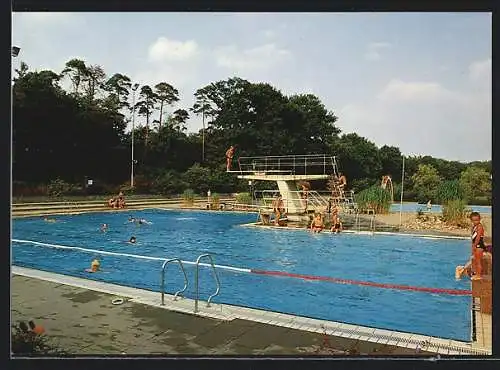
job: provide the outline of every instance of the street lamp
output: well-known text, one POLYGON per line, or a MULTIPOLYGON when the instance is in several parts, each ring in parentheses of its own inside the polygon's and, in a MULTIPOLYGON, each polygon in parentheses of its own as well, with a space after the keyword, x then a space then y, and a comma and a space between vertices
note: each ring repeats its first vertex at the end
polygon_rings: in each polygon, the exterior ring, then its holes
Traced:
POLYGON ((21 49, 20 48, 16 46, 12 46, 12 55, 13 57, 17 57, 18 56, 21 49))
POLYGON ((135 162, 134 157, 134 142, 135 120, 135 93, 139 86, 139 84, 135 83, 132 87, 133 95, 132 104, 133 102, 132 113, 132 126, 131 147, 131 188, 135 187, 134 186, 134 166, 135 162))

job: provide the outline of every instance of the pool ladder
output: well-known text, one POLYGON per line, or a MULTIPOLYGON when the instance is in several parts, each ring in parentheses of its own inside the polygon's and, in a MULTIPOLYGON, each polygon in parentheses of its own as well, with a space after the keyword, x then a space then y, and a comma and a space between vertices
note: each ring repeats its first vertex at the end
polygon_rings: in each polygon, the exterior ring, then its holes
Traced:
MULTIPOLYGON (((201 254, 197 259, 195 263, 195 300, 194 313, 198 312, 199 290, 199 271, 200 261, 204 258, 208 258, 211 267, 213 276, 216 283, 216 291, 211 295, 209 297, 207 301, 207 307, 210 307, 211 300, 220 293, 220 282, 215 266, 212 256, 209 254, 201 254)), ((166 281, 165 277, 166 269, 169 263, 176 262, 178 263, 184 277, 184 286, 180 291, 175 292, 174 297, 174 301, 185 292, 188 286, 188 280, 186 272, 184 266, 183 262, 178 258, 173 258, 165 261, 162 266, 161 275, 161 304, 165 306, 165 293, 166 281)))

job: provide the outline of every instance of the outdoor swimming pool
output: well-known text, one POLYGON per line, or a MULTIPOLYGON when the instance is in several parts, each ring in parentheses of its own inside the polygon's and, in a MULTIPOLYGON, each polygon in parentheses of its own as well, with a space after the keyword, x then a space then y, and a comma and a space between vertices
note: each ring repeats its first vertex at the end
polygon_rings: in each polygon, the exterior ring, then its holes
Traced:
MULTIPOLYGON (((402 206, 402 212, 407 213, 416 213, 420 209, 426 211, 427 209, 426 204, 419 204, 415 202, 405 202, 402 206)), ((473 211, 479 212, 480 214, 491 215, 491 206, 468 205, 467 208, 469 208, 473 211)), ((390 212, 399 213, 401 208, 401 204, 395 203, 391 205, 390 212)), ((442 213, 442 205, 436 205, 432 204, 431 213, 442 213)))
MULTIPOLYGON (((467 240, 429 239, 404 236, 396 236, 343 234, 335 235, 329 233, 313 234, 305 231, 264 229, 239 226, 244 223, 256 221, 256 215, 218 212, 146 210, 129 213, 94 213, 57 217, 57 223, 46 223, 40 218, 13 219, 13 238, 52 244, 164 258, 178 257, 187 261, 194 261, 202 253, 211 253, 216 264, 253 269, 282 271, 292 273, 376 282, 438 288, 469 289, 469 282, 454 280, 455 265, 464 263, 468 257, 470 247, 467 240), (127 223, 128 215, 149 219, 153 224, 139 226, 127 223), (136 246, 124 242, 134 234, 139 242, 136 246), (109 223, 109 232, 99 233, 101 223, 109 223)), ((214 302, 232 304, 360 325, 410 332, 461 340, 470 340, 470 296, 462 296, 398 290, 355 285, 244 273, 218 269, 221 286, 220 295, 214 298, 214 302)), ((158 291, 162 261, 155 261, 46 247, 26 243, 12 242, 13 264, 15 265, 158 291), (94 256, 99 256, 103 272, 94 274, 84 273, 94 256)), ((200 268, 200 299, 205 300, 216 288, 209 268, 200 268)), ((172 293, 182 288, 183 280, 177 266, 173 265, 167 269, 167 292, 172 293)), ((185 264, 190 284, 184 296, 194 298, 194 266, 185 264)))

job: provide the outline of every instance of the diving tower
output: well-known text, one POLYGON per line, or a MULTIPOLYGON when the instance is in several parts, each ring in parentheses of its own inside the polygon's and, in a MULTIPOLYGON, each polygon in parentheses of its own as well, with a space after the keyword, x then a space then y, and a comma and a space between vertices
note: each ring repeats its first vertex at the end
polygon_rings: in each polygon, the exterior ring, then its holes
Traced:
MULTIPOLYGON (((338 175, 338 169, 336 157, 324 154, 315 154, 311 155, 296 155, 274 156, 244 157, 238 158, 237 169, 227 171, 236 174, 241 179, 263 181, 276 181, 279 191, 283 199, 288 219, 292 221, 298 221, 303 220, 311 208, 318 211, 324 211, 328 206, 328 198, 320 196, 316 191, 311 191, 309 188, 306 193, 297 190, 298 183, 319 180, 325 180, 334 175, 338 175)), ((264 202, 278 195, 278 191, 263 191, 273 195, 268 199, 264 197, 264 202)), ((272 206, 265 204, 263 208, 272 208, 272 206)))

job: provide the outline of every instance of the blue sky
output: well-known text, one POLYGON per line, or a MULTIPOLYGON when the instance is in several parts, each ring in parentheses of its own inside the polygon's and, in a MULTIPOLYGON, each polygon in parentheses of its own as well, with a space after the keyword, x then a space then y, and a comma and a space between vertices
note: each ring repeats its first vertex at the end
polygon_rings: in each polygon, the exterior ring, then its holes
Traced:
MULTIPOLYGON (((33 69, 52 69, 61 72, 66 61, 74 57, 102 66, 109 75, 117 72, 125 74, 140 84, 155 84, 164 80, 180 90, 181 100, 172 110, 191 107, 196 89, 215 81, 237 76, 256 82, 269 82, 287 94, 300 93, 314 93, 339 117, 338 125, 344 133, 355 132, 380 145, 397 145, 406 155, 426 155, 463 161, 491 159, 491 13, 14 13, 13 18, 13 44, 21 47, 21 55, 13 61, 15 69, 22 60, 33 69)), ((200 118, 192 117, 188 123, 188 131, 195 131, 201 127, 200 118)))

